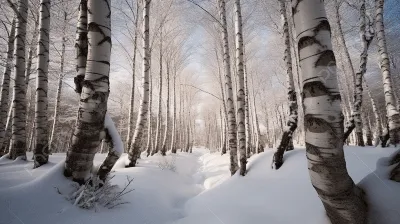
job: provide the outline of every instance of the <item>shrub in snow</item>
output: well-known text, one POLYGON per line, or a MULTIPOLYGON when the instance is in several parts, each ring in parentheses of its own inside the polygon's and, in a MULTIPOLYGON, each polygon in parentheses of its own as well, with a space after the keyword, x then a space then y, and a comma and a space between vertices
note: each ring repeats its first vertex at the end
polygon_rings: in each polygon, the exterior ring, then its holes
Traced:
MULTIPOLYGON (((72 201, 73 205, 85 209, 93 209, 93 208, 97 211, 99 207, 104 207, 110 209, 114 208, 119 205, 125 204, 129 202, 122 201, 123 196, 133 191, 133 189, 128 189, 129 185, 132 183, 133 179, 127 176, 127 183, 123 189, 121 189, 116 185, 111 184, 111 180, 114 176, 108 178, 104 181, 100 180, 96 174, 88 180, 85 184, 81 185, 77 183, 72 183, 73 191, 67 195, 65 195, 67 200, 72 201)), ((57 189, 60 194, 62 193, 57 189)))
POLYGON ((158 167, 162 170, 169 170, 173 172, 176 172, 176 156, 174 155, 172 155, 171 159, 165 158, 167 157, 162 157, 162 160, 157 163, 158 167))

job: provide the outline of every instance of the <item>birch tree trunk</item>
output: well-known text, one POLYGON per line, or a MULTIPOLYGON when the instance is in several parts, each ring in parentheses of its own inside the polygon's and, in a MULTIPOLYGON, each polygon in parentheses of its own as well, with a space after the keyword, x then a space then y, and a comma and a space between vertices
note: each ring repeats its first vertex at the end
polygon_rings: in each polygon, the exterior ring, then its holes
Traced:
POLYGON ((134 123, 134 104, 135 88, 136 68, 136 56, 137 46, 138 28, 137 30, 138 25, 139 5, 139 1, 137 1, 136 11, 135 26, 135 32, 133 46, 134 44, 132 63, 132 86, 131 93, 129 110, 128 127, 127 135, 126 140, 127 138, 126 149, 127 147, 128 149, 131 144, 132 138, 132 134, 134 123))
POLYGON ((153 89, 153 81, 151 77, 149 80, 149 106, 148 117, 148 133, 147 140, 146 151, 147 157, 149 156, 152 150, 153 142, 153 137, 152 132, 153 134, 152 121, 152 105, 153 93, 152 95, 153 89))
POLYGON ((390 68, 390 61, 389 56, 387 51, 385 31, 384 28, 384 20, 383 16, 384 8, 384 0, 376 0, 376 27, 377 41, 379 50, 380 58, 380 66, 383 79, 385 98, 389 129, 390 141, 391 144, 396 145, 400 142, 400 116, 399 111, 397 111, 393 88, 392 87, 392 80, 390 68))
POLYGON ((288 149, 290 144, 293 140, 293 134, 296 129, 298 125, 298 112, 297 97, 294 85, 292 66, 292 62, 290 41, 290 37, 288 21, 286 11, 286 6, 284 0, 280 0, 280 11, 283 22, 283 37, 285 44, 284 60, 286 64, 287 89, 288 91, 287 93, 289 105, 289 118, 287 122, 287 125, 283 131, 282 138, 277 150, 274 155, 272 164, 274 169, 278 169, 282 166, 283 162, 283 158, 284 152, 288 149))
POLYGON ((363 50, 360 56, 360 66, 359 70, 356 74, 355 79, 354 102, 353 113, 351 117, 349 123, 351 125, 346 127, 344 137, 344 142, 350 134, 352 129, 356 128, 356 142, 358 146, 364 146, 364 142, 362 128, 362 118, 361 113, 363 90, 362 83, 363 77, 366 72, 367 68, 368 52, 370 45, 374 37, 373 23, 366 14, 365 0, 361 2, 360 13, 360 36, 363 48, 363 50))
POLYGON ((11 152, 9 151, 10 147, 10 143, 12 128, 12 118, 13 106, 12 103, 9 107, 7 118, 7 122, 5 128, 5 135, 4 139, 3 144, 0 149, 0 151, 2 151, 6 154, 11 152))
POLYGON ((39 22, 39 18, 35 19, 35 24, 33 32, 32 41, 29 50, 28 55, 28 59, 26 63, 25 76, 25 85, 28 90, 28 88, 30 80, 30 76, 32 72, 31 69, 32 68, 33 54, 37 51, 36 46, 37 48, 37 42, 39 22))
POLYGON ((161 149, 161 153, 164 157, 166 155, 168 138, 169 134, 169 123, 170 117, 169 119, 170 113, 170 102, 169 98, 170 94, 169 87, 170 89, 170 68, 167 62, 167 75, 166 79, 167 85, 166 89, 167 93, 166 98, 166 115, 165 124, 164 137, 161 149))
POLYGON ((64 73, 65 52, 66 38, 66 27, 68 22, 67 20, 67 16, 68 16, 67 12, 64 12, 63 36, 62 39, 61 60, 60 63, 60 72, 58 82, 55 105, 54 106, 54 110, 53 123, 49 144, 50 152, 53 152, 54 146, 53 144, 56 127, 58 126, 58 121, 59 115, 58 117, 60 106, 61 95, 62 93, 63 79, 65 74, 64 73))
POLYGON ((226 102, 227 110, 228 132, 228 139, 230 154, 230 167, 231 175, 234 175, 238 169, 237 146, 237 130, 236 117, 234 103, 232 86, 231 65, 230 53, 228 39, 227 25, 225 0, 218 0, 219 12, 221 27, 221 37, 223 45, 223 62, 224 66, 225 86, 224 91, 225 89, 226 102))
POLYGON ((224 127, 222 128, 223 132, 222 136, 223 136, 221 147, 221 155, 225 154, 227 151, 227 146, 226 141, 227 143, 227 138, 228 128, 224 128, 227 127, 228 114, 227 109, 225 93, 226 92, 222 79, 223 74, 221 74, 220 67, 220 61, 219 59, 217 50, 215 51, 218 65, 218 77, 221 90, 221 96, 223 108, 223 116, 221 116, 221 119, 223 119, 223 123, 224 127))
POLYGON ((76 61, 76 70, 77 74, 74 80, 76 87, 76 92, 80 94, 82 91, 82 87, 81 83, 82 83, 85 77, 86 69, 86 65, 88 53, 88 29, 87 25, 88 21, 87 12, 88 11, 87 4, 88 0, 80 0, 79 12, 79 16, 77 26, 76 37, 75 41, 76 61))
POLYGON ((379 112, 378 110, 374 99, 366 81, 363 79, 364 81, 365 89, 367 92, 370 99, 371 104, 375 119, 375 132, 374 145, 375 147, 379 144, 380 140, 381 137, 383 133, 382 128, 382 124, 379 112))
POLYGON ((14 42, 15 38, 16 21, 13 18, 11 29, 9 34, 8 41, 7 54, 6 65, 4 69, 3 77, 0 94, 1 94, 0 99, 0 157, 4 155, 5 151, 2 150, 2 146, 4 142, 6 133, 7 114, 9 106, 9 99, 10 83, 11 73, 13 65, 14 42))
POLYGON ((151 155, 152 155, 156 154, 159 150, 161 143, 161 138, 162 118, 162 89, 163 81, 162 72, 163 66, 162 59, 163 61, 162 50, 162 34, 160 34, 160 50, 159 54, 160 60, 159 64, 160 68, 159 75, 159 90, 158 107, 157 122, 156 131, 155 146, 154 150, 151 155))
POLYGON ((239 152, 240 170, 240 175, 244 176, 246 172, 246 166, 247 162, 246 153, 246 143, 245 120, 245 104, 244 67, 244 53, 242 26, 241 5, 240 0, 235 0, 234 4, 235 8, 235 31, 236 37, 235 39, 236 53, 237 85, 237 135, 239 152))
POLYGON ((366 223, 367 215, 367 207, 362 197, 363 193, 354 183, 347 171, 343 148, 343 117, 340 106, 341 101, 337 81, 335 56, 332 50, 330 26, 326 16, 323 1, 317 0, 292 0, 292 6, 298 45, 299 58, 302 75, 302 88, 305 117, 306 147, 308 166, 311 181, 323 204, 328 216, 333 224, 359 224, 366 223))
POLYGON ((248 79, 248 73, 245 65, 244 68, 244 81, 245 101, 244 107, 245 111, 245 127, 246 143, 245 147, 246 151, 246 158, 250 158, 252 152, 251 133, 250 113, 249 112, 250 108, 249 101, 248 79))
POLYGON ((136 124, 134 135, 128 157, 129 160, 128 167, 134 167, 138 158, 140 154, 141 143, 143 136, 143 132, 147 123, 149 106, 148 104, 149 98, 149 86, 150 70, 150 66, 151 56, 149 46, 149 26, 150 6, 151 0, 144 0, 143 17, 143 63, 143 79, 142 98, 139 111, 138 118, 136 124))
POLYGON ((26 141, 26 103, 25 66, 25 53, 26 31, 28 12, 28 0, 18 0, 18 9, 15 40, 15 74, 13 92, 13 97, 12 124, 12 133, 10 150, 9 157, 11 159, 15 159, 19 156, 26 160, 26 150, 27 146, 26 141))
POLYGON ((68 151, 65 166, 65 176, 73 176, 74 182, 83 183, 88 178, 93 164, 93 160, 98 147, 101 142, 101 133, 104 129, 104 124, 107 108, 107 102, 109 94, 109 79, 111 46, 111 16, 110 0, 105 0, 101 1, 95 0, 88 0, 88 44, 88 51, 86 72, 82 86, 82 91, 80 98, 77 121, 71 146, 68 151))
POLYGON ((172 153, 176 153, 176 141, 177 137, 176 122, 177 124, 176 118, 177 120, 176 111, 176 105, 177 107, 176 100, 176 74, 175 72, 173 79, 173 102, 174 100, 173 107, 173 118, 172 120, 173 124, 172 131, 171 146, 170 148, 172 153))
POLYGON ((50 0, 41 0, 40 5, 40 26, 38 49, 38 64, 36 82, 36 93, 35 116, 35 129, 36 133, 35 135, 34 160, 34 167, 36 168, 48 162, 49 152, 48 125, 47 126, 48 118, 48 98, 47 94, 48 90, 48 78, 49 56, 49 50, 50 18, 50 0))

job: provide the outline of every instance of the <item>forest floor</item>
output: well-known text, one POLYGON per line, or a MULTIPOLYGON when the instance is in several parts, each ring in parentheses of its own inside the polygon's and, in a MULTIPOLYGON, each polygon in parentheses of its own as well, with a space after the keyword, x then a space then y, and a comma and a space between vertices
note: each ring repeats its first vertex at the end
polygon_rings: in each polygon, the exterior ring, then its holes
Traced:
MULTIPOLYGON (((285 154, 285 163, 279 171, 271 170, 272 150, 253 156, 249 159, 247 176, 243 177, 236 175, 230 178, 229 165, 229 156, 218 153, 211 153, 206 148, 195 148, 192 154, 185 153, 169 154, 165 157, 158 155, 139 160, 138 167, 126 169, 124 165, 126 154, 121 158, 114 167, 112 183, 122 188, 126 186, 127 178, 133 178, 133 183, 127 187, 134 190, 123 197, 123 201, 129 202, 112 209, 86 210, 74 206, 57 191, 66 192, 72 189, 71 182, 62 176, 65 154, 53 154, 50 158, 50 163, 32 171, 33 161, 8 161, 0 158, 0 224, 102 224, 119 223, 148 224, 256 224, 260 223, 283 224, 297 223, 318 224, 328 223, 323 207, 310 182, 304 148, 300 148, 285 154)), ((399 223, 400 215, 400 184, 387 180, 387 173, 390 167, 385 166, 388 157, 397 150, 393 148, 346 147, 345 151, 348 170, 355 183, 359 183, 366 190, 374 220, 370 223, 389 224, 399 223)), ((95 156, 95 165, 99 165, 105 157, 104 153, 95 156)))

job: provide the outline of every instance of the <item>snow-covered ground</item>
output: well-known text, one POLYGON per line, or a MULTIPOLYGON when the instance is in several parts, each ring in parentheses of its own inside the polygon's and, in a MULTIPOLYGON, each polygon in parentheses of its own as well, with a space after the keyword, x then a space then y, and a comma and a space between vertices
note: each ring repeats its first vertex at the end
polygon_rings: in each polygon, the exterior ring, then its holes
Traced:
MULTIPOLYGON (((296 223, 319 224, 329 223, 321 203, 309 180, 304 148, 285 153, 285 163, 278 172, 270 168, 273 150, 251 157, 248 166, 248 173, 245 177, 237 176, 230 177, 228 156, 210 152, 204 148, 195 148, 192 154, 180 153, 163 157, 159 155, 139 160, 138 168, 124 168, 124 159, 119 160, 114 168, 112 183, 123 188, 127 182, 127 176, 134 179, 129 188, 135 190, 124 196, 123 201, 130 202, 110 210, 105 208, 98 211, 76 208, 57 191, 68 192, 71 188, 71 182, 62 176, 65 154, 55 154, 50 157, 50 163, 32 171, 33 162, 0 160, 0 224, 101 224, 105 223, 162 224, 231 224, 260 223, 283 224, 296 223)), ((361 181, 361 185, 366 188, 369 199, 373 202, 372 210, 377 224, 396 224, 400 218, 400 185, 387 180, 387 157, 394 153, 395 149, 347 147, 345 151, 348 169, 351 176, 356 183, 361 181)), ((98 166, 106 156, 100 154, 95 157, 95 162, 98 166)))

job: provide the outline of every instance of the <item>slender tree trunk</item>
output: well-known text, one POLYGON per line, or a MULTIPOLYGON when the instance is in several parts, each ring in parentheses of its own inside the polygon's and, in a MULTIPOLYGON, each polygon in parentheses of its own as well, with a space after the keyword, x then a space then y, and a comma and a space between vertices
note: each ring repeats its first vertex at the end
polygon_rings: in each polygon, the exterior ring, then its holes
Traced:
POLYGON ((26 140, 26 101, 25 96, 26 96, 25 73, 25 52, 26 30, 28 14, 28 0, 18 0, 18 11, 16 28, 15 53, 15 74, 13 92, 13 97, 12 128, 12 133, 10 150, 9 157, 11 159, 15 159, 19 156, 26 160, 26 147, 27 149, 26 140))
POLYGON ((356 142, 358 146, 364 146, 364 142, 362 128, 362 118, 361 113, 363 90, 362 83, 363 77, 366 72, 367 67, 368 53, 369 47, 373 39, 374 35, 373 22, 369 20, 366 14, 365 4, 365 0, 363 0, 360 9, 360 35, 363 47, 363 50, 360 56, 360 68, 355 77, 354 98, 354 106, 353 113, 347 126, 345 130, 344 142, 350 134, 354 127, 356 128, 356 142))
POLYGON ((170 73, 170 68, 168 64, 167 65, 167 75, 166 79, 167 85, 166 89, 167 93, 166 98, 166 115, 165 124, 164 137, 161 149, 161 153, 164 157, 166 155, 168 138, 169 136, 169 127, 170 117, 169 119, 170 113, 170 99, 169 101, 170 95, 170 73))
MULTIPOLYGON (((223 74, 221 74, 219 63, 220 62, 219 60, 218 53, 219 52, 215 51, 218 64, 218 74, 219 82, 221 90, 221 96, 223 108, 224 115, 223 118, 221 116, 221 119, 224 119, 224 125, 227 126, 227 120, 228 115, 226 102, 225 91, 226 93, 222 79, 223 74)), ((221 155, 225 154, 227 151, 227 146, 226 141, 227 143, 227 138, 228 128, 223 127, 225 128, 221 129, 223 130, 223 143, 221 146, 221 155)), ((230 68, 230 65, 229 66, 230 68)))
POLYGON ((136 11, 135 26, 135 32, 133 46, 134 44, 132 63, 132 86, 131 93, 129 110, 128 127, 127 135, 126 140, 127 138, 126 144, 126 148, 129 149, 130 144, 131 146, 133 128, 134 124, 134 103, 135 89, 136 69, 136 56, 137 46, 138 28, 137 30, 138 25, 139 5, 139 1, 137 1, 136 11))
POLYGON ((134 135, 129 153, 129 162, 128 167, 134 167, 138 158, 140 154, 141 144, 144 132, 145 127, 147 123, 149 106, 148 104, 149 98, 149 88, 150 70, 150 66, 151 56, 149 46, 149 26, 150 6, 151 0, 144 0, 143 17, 143 75, 143 79, 142 98, 135 130, 134 135))
POLYGON ((382 124, 379 111, 378 110, 374 99, 366 81, 363 78, 365 86, 365 90, 366 90, 370 99, 371 104, 375 119, 375 138, 374 143, 375 147, 378 145, 383 132, 382 129, 382 124))
POLYGON ((77 74, 74 80, 76 87, 75 91, 80 94, 82 91, 82 87, 81 83, 82 83, 85 77, 86 69, 86 65, 88 53, 88 29, 87 25, 88 21, 87 13, 88 9, 87 8, 87 4, 88 0, 80 0, 79 12, 79 16, 77 26, 76 37, 75 41, 76 61, 76 70, 77 74))
POLYGON ((233 95, 231 73, 231 63, 229 46, 228 39, 227 24, 226 15, 225 0, 218 0, 220 21, 221 23, 221 35, 223 46, 223 60, 224 66, 225 86, 224 90, 225 90, 228 120, 228 138, 230 154, 230 167, 231 175, 234 175, 238 169, 237 146, 237 126, 233 95))
POLYGON ((323 1, 317 0, 306 0, 300 1, 292 0, 293 13, 297 36, 300 65, 302 70, 303 102, 305 114, 306 145, 308 165, 311 181, 323 204, 328 216, 333 224, 361 224, 366 223, 367 215, 367 207, 362 197, 363 193, 354 183, 347 172, 343 149, 343 117, 340 106, 340 94, 338 89, 335 57, 332 49, 330 27, 325 11, 323 1))
POLYGON ((48 162, 49 152, 48 125, 48 98, 47 94, 48 90, 48 78, 49 56, 49 48, 50 20, 50 0, 41 0, 40 7, 40 28, 38 48, 38 56, 37 79, 35 113, 35 128, 36 132, 35 137, 34 160, 34 167, 36 168, 48 162))
POLYGON ((55 105, 54 104, 54 109, 53 124, 49 142, 50 152, 53 152, 54 146, 54 137, 56 129, 58 125, 58 117, 60 107, 60 103, 62 92, 63 79, 65 74, 64 73, 65 52, 66 48, 66 27, 68 22, 67 20, 67 16, 68 16, 67 12, 64 12, 64 22, 62 42, 61 57, 60 68, 60 72, 58 82, 55 105))
POLYGON ((369 117, 369 115, 368 117, 365 111, 363 111, 362 114, 362 118, 364 122, 365 131, 366 137, 366 144, 367 146, 371 146, 373 145, 372 141, 373 137, 371 130, 370 122, 369 117))
POLYGON ((240 0, 235 0, 234 4, 235 8, 235 32, 236 36, 235 40, 236 52, 236 64, 238 84, 237 87, 237 135, 239 152, 240 170, 240 175, 244 176, 246 172, 246 166, 247 162, 246 153, 246 143, 245 120, 245 103, 244 66, 244 62, 243 58, 244 56, 244 52, 242 26, 241 5, 240 0))
POLYGON ((377 41, 379 50, 380 58, 380 66, 383 79, 385 98, 389 129, 390 141, 391 144, 396 145, 400 142, 400 116, 399 111, 397 111, 393 88, 392 87, 392 80, 390 68, 390 60, 388 55, 386 43, 386 39, 384 27, 384 20, 383 16, 384 6, 384 0, 376 0, 376 27, 377 41))
POLYGON ((156 154, 159 150, 161 143, 161 138, 162 118, 162 95, 163 79, 162 74, 163 69, 163 65, 162 60, 163 60, 162 49, 162 37, 160 37, 160 50, 159 54, 160 58, 160 62, 159 83, 159 90, 158 107, 157 122, 156 133, 155 148, 151 155, 152 155, 156 154))
POLYGON ((176 122, 177 117, 176 114, 176 78, 176 74, 175 72, 173 79, 173 114, 172 125, 173 123, 172 133, 171 142, 171 146, 170 148, 172 153, 176 153, 176 141, 177 137, 176 122))
POLYGON ((147 140, 146 153, 147 157, 149 156, 152 150, 153 141, 153 137, 152 132, 153 134, 152 121, 152 105, 153 93, 152 95, 153 89, 153 81, 151 77, 149 80, 149 100, 148 123, 148 133, 147 140))
POLYGON ((28 54, 28 59, 26 63, 25 76, 25 83, 26 89, 28 89, 30 78, 31 73, 33 73, 31 70, 33 62, 33 56, 34 54, 37 50, 37 40, 39 32, 39 18, 38 18, 36 19, 35 20, 35 24, 33 32, 32 41, 30 45, 29 51, 28 54))
POLYGON ((293 134, 297 127, 298 117, 298 112, 297 97, 294 85, 293 73, 292 68, 292 62, 290 41, 290 37, 288 21, 286 11, 286 6, 284 0, 280 0, 280 12, 282 17, 283 23, 283 37, 285 44, 284 60, 286 64, 287 88, 288 92, 287 93, 289 105, 289 118, 286 126, 283 132, 281 141, 274 155, 273 160, 273 164, 274 169, 278 169, 282 166, 283 162, 283 155, 285 151, 289 148, 290 143, 293 144, 293 134))
POLYGON ((246 143, 245 147, 246 153, 246 158, 250 158, 252 152, 251 133, 250 113, 249 112, 250 108, 249 101, 248 79, 248 73, 245 65, 244 68, 244 81, 245 101, 244 107, 245 111, 245 127, 246 143))
POLYGON ((8 46, 6 64, 5 69, 3 74, 3 78, 1 88, 0 95, 1 93, 0 100, 0 157, 4 155, 6 152, 2 150, 2 146, 4 142, 6 133, 7 114, 9 106, 9 99, 10 83, 11 73, 13 65, 14 42, 15 38, 16 21, 13 19, 11 28, 8 39, 8 46))
POLYGON ((101 133, 104 129, 104 124, 107 108, 107 102, 109 94, 109 79, 111 46, 111 16, 110 0, 99 1, 95 0, 88 0, 88 47, 87 65, 84 80, 82 83, 82 92, 80 96, 80 103, 78 113, 77 121, 71 146, 67 154, 64 173, 67 177, 72 176, 74 180, 79 183, 83 183, 89 176, 92 167, 95 154, 101 142, 101 133))

